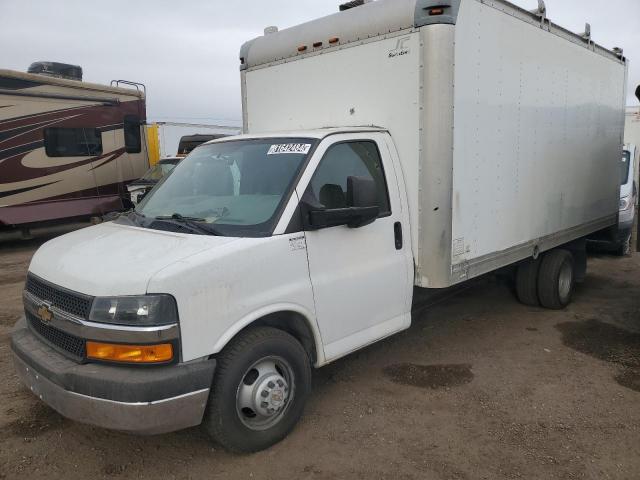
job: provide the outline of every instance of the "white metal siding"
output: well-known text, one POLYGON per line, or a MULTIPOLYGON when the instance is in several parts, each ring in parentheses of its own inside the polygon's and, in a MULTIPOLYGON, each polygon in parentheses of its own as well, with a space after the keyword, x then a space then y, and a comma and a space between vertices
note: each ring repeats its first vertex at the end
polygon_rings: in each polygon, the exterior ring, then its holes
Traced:
POLYGON ((455 27, 451 25, 434 25, 420 29, 423 45, 423 83, 421 141, 419 168, 419 196, 409 198, 410 210, 418 211, 419 223, 412 223, 412 234, 418 237, 414 242, 419 248, 414 249, 416 266, 415 271, 416 285, 423 287, 445 287, 450 285, 451 277, 451 245, 453 134, 454 111, 453 106, 454 84, 454 43, 455 27))
POLYGON ((355 45, 362 39, 367 39, 415 27, 416 0, 378 0, 359 7, 336 13, 256 38, 243 46, 240 55, 244 60, 244 65, 248 68, 267 64, 284 59, 295 60, 301 56, 297 48, 303 45, 307 47, 307 52, 313 52, 313 43, 322 42, 324 51, 333 44, 326 43, 332 38, 338 38, 338 45, 355 45))
POLYGON ((452 264, 458 264, 498 252, 617 213, 617 188, 622 126, 621 114, 625 69, 623 65, 475 1, 463 1, 456 27, 454 108, 455 114, 453 183, 452 264))

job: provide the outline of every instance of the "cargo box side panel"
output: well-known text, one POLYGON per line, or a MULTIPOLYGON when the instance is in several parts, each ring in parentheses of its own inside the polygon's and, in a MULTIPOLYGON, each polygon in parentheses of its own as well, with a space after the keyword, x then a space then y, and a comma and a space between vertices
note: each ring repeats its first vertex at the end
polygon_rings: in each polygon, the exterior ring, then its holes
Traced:
MULTIPOLYGON (((393 138, 404 170, 413 225, 417 225, 418 169, 421 76, 420 72, 421 48, 419 31, 404 31, 309 55, 301 58, 250 69, 243 72, 246 120, 249 133, 298 130, 329 127, 362 126, 376 126, 388 129, 393 138)), ((417 228, 412 239, 414 247, 417 241, 417 228)))
POLYGON ((452 209, 452 284, 530 256, 536 244, 544 250, 615 223, 618 204, 619 161, 623 128, 621 111, 624 94, 625 68, 623 63, 590 50, 479 2, 463 1, 461 7, 456 32, 455 57, 453 202, 452 209))

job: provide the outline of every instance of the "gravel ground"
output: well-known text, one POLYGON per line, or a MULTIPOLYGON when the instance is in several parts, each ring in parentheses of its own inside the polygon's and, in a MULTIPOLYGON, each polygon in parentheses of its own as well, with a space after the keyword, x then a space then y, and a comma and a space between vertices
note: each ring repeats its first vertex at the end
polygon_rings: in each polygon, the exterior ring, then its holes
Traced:
POLYGON ((506 282, 491 277, 435 306, 417 311, 411 329, 314 372, 314 392, 301 423, 285 441, 266 451, 247 456, 232 455, 213 445, 199 428, 155 437, 135 437, 82 425, 66 420, 37 400, 19 382, 13 372, 9 344, 10 329, 21 314, 21 291, 29 259, 42 240, 0 244, 0 479, 179 478, 331 479, 335 478, 466 479, 573 479, 640 479, 640 256, 621 258, 597 256, 590 259, 587 281, 578 287, 573 305, 561 312, 519 306, 506 282))

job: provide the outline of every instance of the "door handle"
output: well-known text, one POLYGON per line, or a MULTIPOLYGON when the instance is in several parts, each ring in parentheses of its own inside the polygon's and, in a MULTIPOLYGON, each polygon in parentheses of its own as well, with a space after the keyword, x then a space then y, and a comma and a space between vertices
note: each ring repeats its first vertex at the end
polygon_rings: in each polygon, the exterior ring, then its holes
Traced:
POLYGON ((394 227, 395 244, 396 250, 401 250, 403 247, 403 238, 402 227, 401 222, 395 222, 394 227))

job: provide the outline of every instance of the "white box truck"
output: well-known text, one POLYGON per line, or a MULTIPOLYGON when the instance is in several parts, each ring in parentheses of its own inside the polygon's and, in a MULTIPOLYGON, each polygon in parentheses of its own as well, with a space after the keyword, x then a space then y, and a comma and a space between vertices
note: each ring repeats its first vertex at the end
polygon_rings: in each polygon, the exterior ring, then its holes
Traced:
POLYGON ((276 33, 275 29, 243 46, 240 54, 245 134, 208 143, 195 150, 132 211, 116 220, 51 240, 37 251, 30 266, 24 294, 25 319, 17 325, 12 344, 17 371, 27 386, 61 414, 80 421, 128 432, 160 433, 203 423, 213 438, 230 450, 247 452, 265 448, 285 437, 299 419, 310 390, 311 370, 409 327, 414 286, 439 290, 504 267, 517 265, 517 296, 526 304, 562 309, 570 300, 575 280, 585 274, 584 238, 616 225, 624 113, 626 59, 548 21, 543 7, 533 14, 500 0, 383 0, 346 4, 340 13, 276 33))

